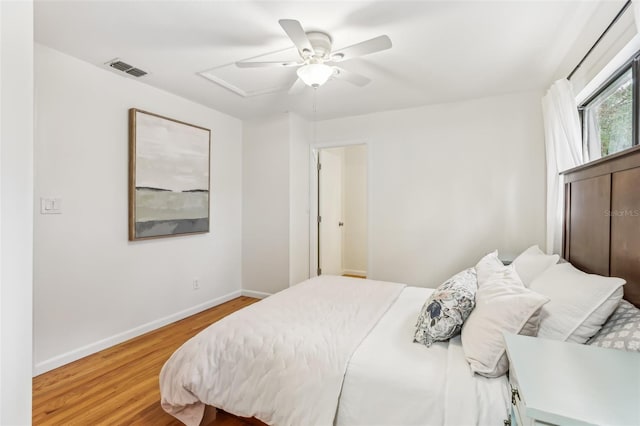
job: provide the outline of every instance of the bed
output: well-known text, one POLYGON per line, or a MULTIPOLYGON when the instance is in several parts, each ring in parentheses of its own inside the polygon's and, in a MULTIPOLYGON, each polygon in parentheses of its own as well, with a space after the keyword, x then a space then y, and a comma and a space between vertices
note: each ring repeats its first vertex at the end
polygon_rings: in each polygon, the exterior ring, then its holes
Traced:
MULTIPOLYGON (((163 367, 160 379, 163 408, 187 425, 199 425, 207 406, 216 407, 241 417, 254 417, 268 424, 287 425, 418 425, 500 424, 508 417, 509 401, 507 377, 487 378, 472 373, 458 337, 426 347, 412 342, 415 322, 422 305, 433 290, 368 280, 322 276, 283 291, 218 322, 182 346, 163 367)), ((626 280, 623 297, 637 307, 640 302, 640 150, 635 148, 565 173, 565 215, 563 257, 580 270, 605 277, 618 276, 626 280)))
POLYGON ((348 425, 489 424, 500 423, 507 417, 507 378, 489 379, 473 375, 464 357, 459 338, 435 344, 430 348, 413 343, 414 324, 421 307, 433 289, 410 287, 401 284, 332 276, 320 276, 299 284, 240 311, 235 317, 220 321, 186 343, 167 361, 160 377, 163 408, 187 425, 199 425, 207 404, 241 417, 254 417, 268 424, 289 425, 348 425))

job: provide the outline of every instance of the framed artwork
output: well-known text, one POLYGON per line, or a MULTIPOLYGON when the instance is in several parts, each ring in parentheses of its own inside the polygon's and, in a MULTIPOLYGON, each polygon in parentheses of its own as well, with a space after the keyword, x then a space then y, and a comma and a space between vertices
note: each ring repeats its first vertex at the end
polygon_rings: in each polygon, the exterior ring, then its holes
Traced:
POLYGON ((137 240, 209 232, 210 148, 210 131, 211 130, 133 108, 129 112, 129 241, 137 240))

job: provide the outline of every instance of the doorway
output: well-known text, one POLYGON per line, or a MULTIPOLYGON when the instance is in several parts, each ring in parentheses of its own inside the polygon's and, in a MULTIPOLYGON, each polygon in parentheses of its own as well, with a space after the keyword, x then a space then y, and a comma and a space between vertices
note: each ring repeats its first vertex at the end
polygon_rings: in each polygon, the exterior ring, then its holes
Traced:
POLYGON ((368 176, 367 165, 367 144, 325 148, 318 149, 317 185, 317 204, 318 208, 317 233, 317 254, 318 274, 366 277, 368 261, 368 243, 367 180, 368 176))

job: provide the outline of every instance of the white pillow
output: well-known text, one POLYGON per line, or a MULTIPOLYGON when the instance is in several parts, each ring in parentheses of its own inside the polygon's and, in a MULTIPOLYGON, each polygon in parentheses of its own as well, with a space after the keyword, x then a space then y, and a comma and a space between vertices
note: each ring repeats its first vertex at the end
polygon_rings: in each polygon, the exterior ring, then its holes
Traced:
POLYGON ((557 263, 559 260, 559 254, 547 255, 536 245, 535 245, 528 248, 513 260, 512 264, 525 286, 529 287, 532 281, 550 267, 557 263))
MULTIPOLYGON (((533 336, 537 334, 541 308, 549 299, 524 287, 516 272, 511 268, 503 267, 492 274, 484 277, 481 283, 478 270, 478 289, 476 295, 476 306, 467 319, 463 326, 461 336, 464 353, 472 371, 487 377, 498 377, 506 373, 509 367, 503 335, 504 332, 533 336)), ((483 258, 484 262, 476 267, 486 271, 488 264, 492 267, 497 266, 483 258)))
POLYGON ((477 263, 475 267, 477 276, 478 284, 485 281, 492 275, 496 272, 501 271, 505 268, 504 264, 502 262, 498 257, 498 251, 494 249, 494 251, 486 255, 477 263))
POLYGON ((575 268, 569 263, 562 263, 551 267, 531 283, 530 289, 548 297, 552 300, 543 308, 538 336, 556 340, 583 343, 598 332, 608 317, 612 314, 622 297, 624 280, 619 278, 607 277, 585 273, 575 268))

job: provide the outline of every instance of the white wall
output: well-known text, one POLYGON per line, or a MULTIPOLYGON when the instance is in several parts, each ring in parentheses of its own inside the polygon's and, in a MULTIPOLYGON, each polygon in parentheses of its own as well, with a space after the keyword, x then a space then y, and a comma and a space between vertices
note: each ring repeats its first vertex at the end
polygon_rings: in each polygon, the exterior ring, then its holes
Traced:
POLYGON ((243 125, 243 252, 243 289, 246 294, 260 297, 277 292, 309 278, 309 168, 311 127, 309 122, 292 113, 283 113, 269 118, 245 121, 243 125))
POLYGON ((368 246, 367 235, 368 224, 367 219, 367 149, 365 144, 344 147, 343 186, 344 234, 343 239, 343 268, 345 273, 367 275, 367 250, 368 246))
POLYGON ((289 157, 290 173, 290 188, 289 237, 290 241, 289 246, 289 285, 294 285, 310 277, 309 264, 309 198, 310 191, 309 166, 311 127, 309 122, 294 114, 289 113, 289 133, 290 153, 289 157))
POLYGON ((242 267, 243 289, 255 292, 259 295, 265 293, 272 294, 289 286, 289 278, 290 188, 289 183, 290 163, 289 119, 288 114, 282 114, 270 119, 247 121, 243 123, 242 204, 242 267))
POLYGON ((4 2, 0 3, 0 253, 0 425, 27 425, 31 423, 32 326, 33 194, 33 5, 32 1, 4 2))
POLYGON ((401 282, 419 286, 435 287, 451 275, 473 264, 485 253, 498 247, 504 257, 511 257, 532 244, 544 244, 545 172, 543 129, 540 103, 541 93, 530 92, 455 103, 400 110, 318 122, 318 143, 338 143, 342 141, 369 140, 371 186, 369 243, 371 247, 368 273, 371 278, 401 282))
POLYGON ((35 197, 62 197, 62 215, 35 215, 34 278, 34 336, 36 371, 41 372, 225 300, 239 295, 241 287, 241 211, 242 125, 241 121, 187 100, 81 61, 43 46, 36 45, 35 57, 36 112, 35 159, 35 197), (127 241, 128 135, 128 110, 131 106, 211 129, 211 187, 210 232, 206 234, 131 242, 127 241), (193 290, 192 280, 199 279, 200 290, 193 290))

